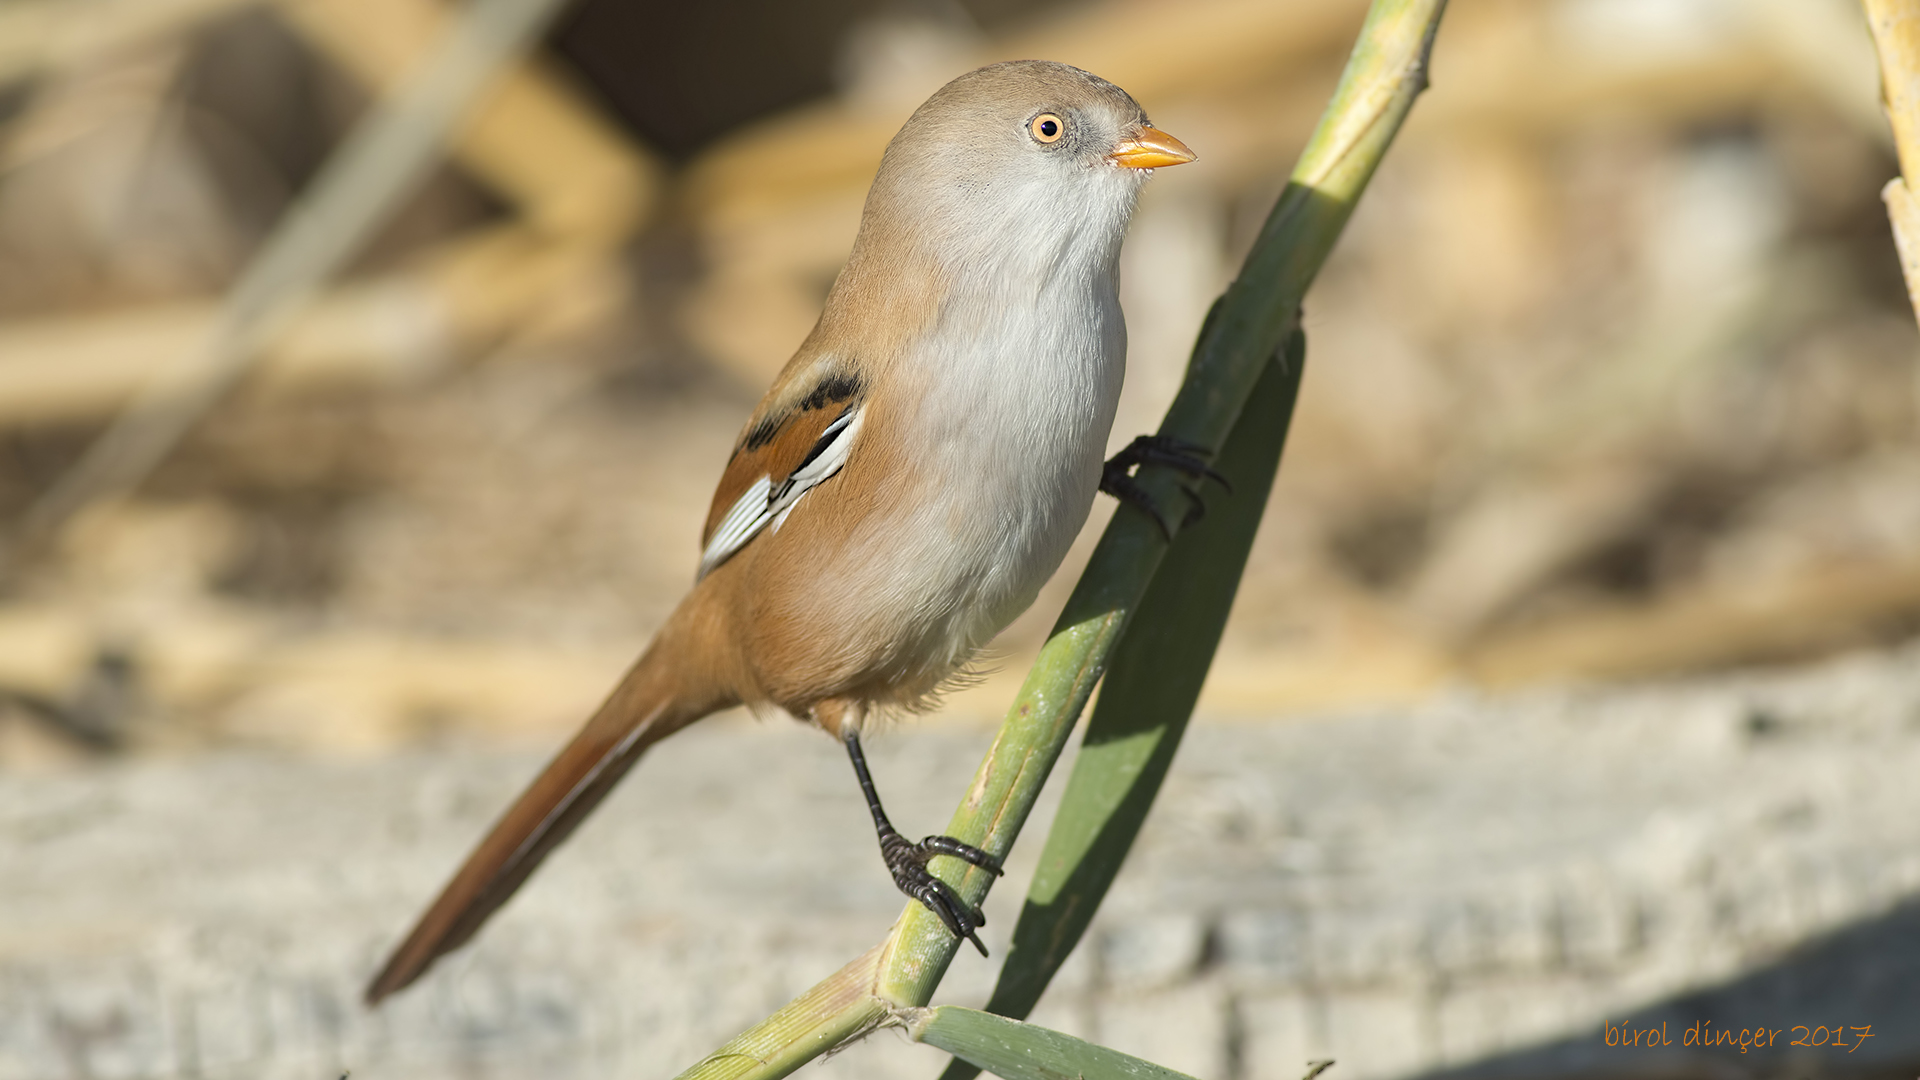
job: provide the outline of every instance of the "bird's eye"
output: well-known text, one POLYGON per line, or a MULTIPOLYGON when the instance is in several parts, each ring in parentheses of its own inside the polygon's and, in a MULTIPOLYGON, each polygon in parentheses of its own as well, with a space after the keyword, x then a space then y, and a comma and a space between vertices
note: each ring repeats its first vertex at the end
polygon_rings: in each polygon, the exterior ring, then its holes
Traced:
POLYGON ((1064 122, 1057 114, 1043 113, 1031 119, 1029 126, 1030 133, 1038 142, 1050 144, 1057 141, 1064 135, 1064 122))

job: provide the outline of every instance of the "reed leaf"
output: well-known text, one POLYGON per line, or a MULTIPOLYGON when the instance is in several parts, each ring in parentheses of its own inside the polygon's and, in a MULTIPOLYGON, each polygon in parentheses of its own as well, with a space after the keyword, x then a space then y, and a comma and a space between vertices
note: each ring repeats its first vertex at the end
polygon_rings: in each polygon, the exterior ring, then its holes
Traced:
POLYGON ((912 1038, 943 1050, 972 1065, 1007 1080, 1195 1080, 1188 1075, 1046 1028, 955 1005, 905 1011, 899 1014, 912 1038))

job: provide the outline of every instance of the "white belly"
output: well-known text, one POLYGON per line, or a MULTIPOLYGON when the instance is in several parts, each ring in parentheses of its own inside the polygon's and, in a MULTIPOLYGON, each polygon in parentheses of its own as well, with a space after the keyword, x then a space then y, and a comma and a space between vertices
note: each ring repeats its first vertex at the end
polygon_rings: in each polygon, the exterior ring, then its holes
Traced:
POLYGON ((913 359, 927 379, 915 428, 927 436, 916 497, 902 503, 916 508, 893 536, 908 545, 888 593, 907 602, 911 625, 898 626, 902 646, 942 675, 964 661, 1025 609, 1057 568, 1091 511, 1124 374, 1125 328, 1110 282, 1072 297, 1035 297, 1026 305, 1001 305, 992 313, 952 311, 951 319, 986 329, 978 337, 932 334, 927 354, 913 359))

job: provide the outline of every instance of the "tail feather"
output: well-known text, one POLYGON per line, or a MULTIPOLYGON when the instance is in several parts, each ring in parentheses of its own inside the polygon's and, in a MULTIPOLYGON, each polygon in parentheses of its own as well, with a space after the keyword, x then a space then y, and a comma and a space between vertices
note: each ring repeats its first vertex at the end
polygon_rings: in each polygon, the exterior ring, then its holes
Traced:
POLYGON ((731 702, 691 701, 676 691, 673 665, 656 643, 631 669, 592 718, 505 813, 418 922, 364 993, 369 1006, 417 981, 439 957, 464 945, 599 803, 650 746, 731 702))

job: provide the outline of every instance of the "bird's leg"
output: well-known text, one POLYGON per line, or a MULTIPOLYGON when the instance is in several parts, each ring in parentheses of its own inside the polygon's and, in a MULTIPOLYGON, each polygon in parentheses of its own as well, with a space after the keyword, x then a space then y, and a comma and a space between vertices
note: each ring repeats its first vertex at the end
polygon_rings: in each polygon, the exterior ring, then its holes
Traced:
MULTIPOLYGON (((1143 510, 1154 519, 1170 543, 1174 531, 1165 513, 1134 477, 1134 469, 1143 464, 1159 464, 1175 469, 1193 480, 1212 479, 1231 494, 1233 488, 1226 478, 1207 465, 1206 458, 1211 455, 1203 447, 1165 435, 1141 435, 1105 463, 1099 490, 1143 510)), ((1181 527, 1196 523, 1205 516, 1206 506, 1197 491, 1183 485, 1182 490, 1191 503, 1181 527)))
POLYGON ((1003 872, 1000 860, 978 848, 944 835, 929 836, 916 844, 908 841, 892 826, 881 805, 865 760, 857 733, 849 726, 842 736, 874 822, 883 858, 900 891, 933 911, 956 937, 970 940, 983 956, 988 955, 975 930, 986 923, 983 911, 967 903, 951 886, 931 874, 926 865, 934 855, 954 856, 999 876, 1003 872))

